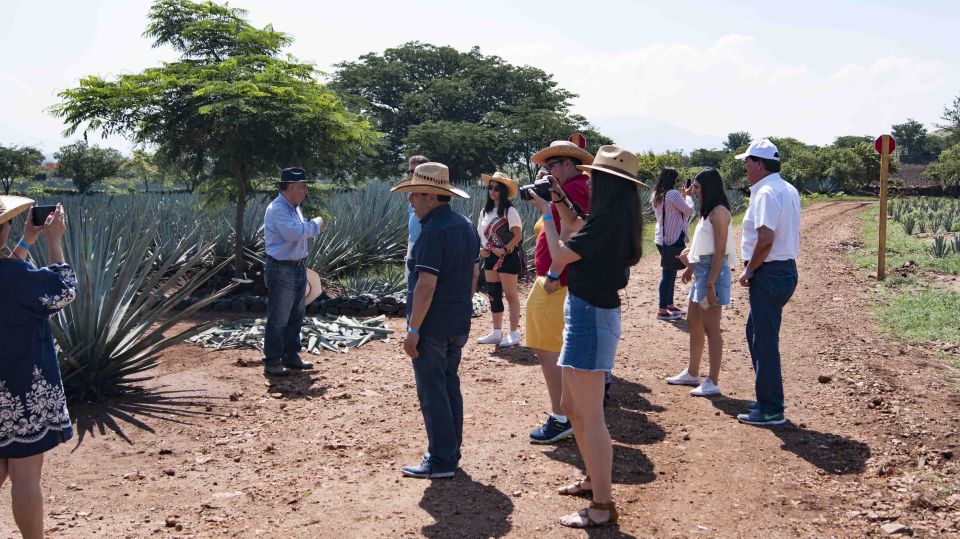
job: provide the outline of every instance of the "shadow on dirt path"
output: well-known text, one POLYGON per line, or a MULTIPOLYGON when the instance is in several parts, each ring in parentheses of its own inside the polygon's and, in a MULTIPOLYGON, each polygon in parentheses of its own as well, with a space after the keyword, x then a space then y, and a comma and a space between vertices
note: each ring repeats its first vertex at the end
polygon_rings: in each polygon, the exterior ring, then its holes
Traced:
POLYGON ((508 496, 493 486, 474 481, 470 475, 460 471, 455 477, 449 480, 436 480, 431 482, 424 492, 419 506, 430 514, 435 522, 420 529, 423 536, 430 538, 469 537, 502 537, 508 534, 512 528, 510 517, 514 510, 514 504, 508 496))

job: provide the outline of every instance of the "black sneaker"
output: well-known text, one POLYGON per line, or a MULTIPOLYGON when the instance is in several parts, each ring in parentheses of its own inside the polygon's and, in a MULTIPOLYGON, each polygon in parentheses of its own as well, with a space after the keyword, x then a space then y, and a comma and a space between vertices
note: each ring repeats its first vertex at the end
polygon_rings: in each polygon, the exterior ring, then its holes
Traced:
POLYGON ((610 389, 612 382, 606 382, 605 385, 603 403, 603 407, 607 407, 609 403, 610 397, 610 389))
POLYGON ((570 421, 562 422, 556 420, 553 416, 548 414, 548 419, 542 426, 535 429, 529 433, 531 443, 538 444, 551 444, 573 436, 573 430, 570 421))
POLYGON ((449 478, 453 477, 455 475, 455 471, 450 471, 444 472, 434 471, 431 463, 425 458, 419 465, 413 465, 403 466, 401 470, 402 475, 407 477, 432 479, 449 478))

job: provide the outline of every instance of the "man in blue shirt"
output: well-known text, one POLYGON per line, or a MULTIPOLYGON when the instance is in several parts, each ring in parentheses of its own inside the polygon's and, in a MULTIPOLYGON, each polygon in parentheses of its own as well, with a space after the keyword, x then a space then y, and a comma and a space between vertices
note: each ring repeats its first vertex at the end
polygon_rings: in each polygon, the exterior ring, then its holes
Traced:
MULTIPOLYGON (((416 217, 414 210, 413 205, 409 203, 408 208, 408 247, 405 262, 405 277, 409 283, 409 271, 406 267, 406 261, 411 258, 414 245, 421 231, 420 219, 416 217)), ((412 177, 416 166, 430 161, 428 158, 422 155, 413 155, 408 160, 407 179, 412 177)))
POLYGON ((305 311, 306 268, 304 262, 307 255, 307 239, 315 237, 320 233, 323 222, 321 216, 305 221, 300 206, 308 193, 305 171, 300 168, 287 168, 282 171, 279 194, 266 209, 264 220, 264 231, 266 258, 264 272, 265 283, 268 289, 267 312, 264 345, 264 372, 268 375, 288 375, 291 369, 299 370, 312 369, 313 364, 302 360, 299 356, 301 349, 300 333, 305 311))
POLYGON ((472 314, 472 299, 479 274, 478 260, 480 241, 476 228, 469 219, 453 211, 449 205, 452 196, 469 198, 468 194, 450 184, 448 168, 442 164, 429 162, 417 166, 410 178, 394 186, 391 191, 409 192, 408 199, 422 227, 408 263, 409 272, 407 306, 408 332, 404 342, 404 350, 412 359, 418 396, 428 438, 428 448, 420 464, 402 467, 402 474, 409 477, 426 478, 452 477, 459 465, 463 422, 463 403, 458 372, 462 349, 468 338, 472 314))

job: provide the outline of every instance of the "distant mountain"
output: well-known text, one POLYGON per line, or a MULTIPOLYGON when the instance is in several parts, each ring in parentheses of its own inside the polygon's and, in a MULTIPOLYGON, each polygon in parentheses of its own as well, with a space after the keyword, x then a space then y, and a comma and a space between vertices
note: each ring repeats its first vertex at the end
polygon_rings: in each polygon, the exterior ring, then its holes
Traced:
POLYGON ((662 120, 648 117, 591 117, 590 120, 601 133, 613 139, 618 146, 637 152, 651 150, 657 152, 662 152, 668 150, 681 150, 687 154, 696 148, 719 149, 726 137, 698 134, 662 120))

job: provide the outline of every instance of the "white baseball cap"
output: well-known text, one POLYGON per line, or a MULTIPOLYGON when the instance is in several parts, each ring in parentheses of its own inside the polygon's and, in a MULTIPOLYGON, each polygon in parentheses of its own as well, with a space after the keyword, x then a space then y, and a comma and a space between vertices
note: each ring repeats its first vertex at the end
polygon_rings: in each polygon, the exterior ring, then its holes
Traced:
POLYGON ((776 146, 769 139, 760 139, 751 143, 746 152, 736 155, 735 158, 741 160, 749 156, 778 161, 780 161, 780 155, 776 146))

